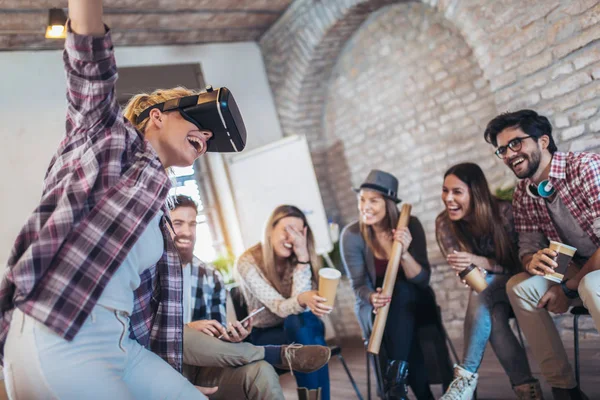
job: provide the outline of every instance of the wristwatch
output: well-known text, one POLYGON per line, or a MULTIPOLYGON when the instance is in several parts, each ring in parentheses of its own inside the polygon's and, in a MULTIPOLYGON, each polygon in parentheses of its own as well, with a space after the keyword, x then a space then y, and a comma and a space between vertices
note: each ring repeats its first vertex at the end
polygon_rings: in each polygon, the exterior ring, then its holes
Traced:
POLYGON ((568 288, 566 284, 567 280, 566 280, 562 282, 561 282, 560 286, 567 297, 571 299, 575 299, 579 297, 579 294, 577 290, 572 290, 568 288))

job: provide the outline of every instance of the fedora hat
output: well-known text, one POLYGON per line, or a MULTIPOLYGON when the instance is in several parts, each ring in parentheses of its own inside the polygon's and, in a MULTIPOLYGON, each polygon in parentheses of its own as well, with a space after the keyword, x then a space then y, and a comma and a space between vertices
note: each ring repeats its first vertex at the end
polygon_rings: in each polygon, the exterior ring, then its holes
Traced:
POLYGON ((402 200, 397 197, 398 181, 393 175, 383 171, 374 169, 375 170, 371 170, 364 182, 359 187, 352 189, 356 192, 358 192, 362 189, 367 189, 375 191, 392 200, 399 204, 402 200))

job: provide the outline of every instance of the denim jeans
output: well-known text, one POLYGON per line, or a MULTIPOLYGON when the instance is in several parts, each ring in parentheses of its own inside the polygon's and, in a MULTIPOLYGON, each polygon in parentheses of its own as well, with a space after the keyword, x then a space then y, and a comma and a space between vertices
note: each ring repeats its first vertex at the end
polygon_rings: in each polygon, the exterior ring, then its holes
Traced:
POLYGON ((525 351, 515 336, 509 325, 510 305, 506 292, 506 284, 510 277, 509 275, 489 274, 485 277, 489 287, 479 294, 471 289, 464 325, 464 332, 465 350, 462 367, 471 372, 477 372, 483 358, 488 340, 497 357, 508 376, 512 385, 517 386, 534 380, 531 373, 525 351))
MULTIPOLYGON (((286 317, 283 324, 269 328, 254 328, 249 338, 250 342, 256 345, 281 345, 295 343, 306 345, 319 345, 326 346, 324 335, 324 325, 322 321, 311 312, 305 312, 300 314, 286 317)), ((294 373, 298 387, 304 387, 310 389, 315 389, 321 387, 321 400, 330 400, 330 385, 329 380, 328 365, 326 365, 317 371, 310 373, 294 373)))
POLYGON ((5 348, 5 381, 8 394, 10 399, 89 399, 93 400, 172 399, 207 399, 190 382, 157 355, 144 348, 137 342, 129 338, 129 321, 126 314, 96 305, 73 341, 68 341, 56 334, 41 323, 15 309, 13 313, 5 348))

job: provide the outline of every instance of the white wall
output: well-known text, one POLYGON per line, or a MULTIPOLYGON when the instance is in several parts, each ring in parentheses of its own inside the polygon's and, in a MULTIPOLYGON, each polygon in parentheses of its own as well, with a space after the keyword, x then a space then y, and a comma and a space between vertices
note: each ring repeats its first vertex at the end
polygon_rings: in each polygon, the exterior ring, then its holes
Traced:
MULTIPOLYGON (((64 133, 65 99, 65 83, 61 51, 43 51, 39 52, 0 52, 0 170, 2 174, 2 186, 0 194, 1 225, 0 234, 0 272, 2 271, 18 231, 39 201, 44 174, 48 164, 64 133)), ((200 62, 206 84, 216 87, 223 86, 230 88, 235 97, 245 121, 248 135, 247 149, 255 148, 281 138, 281 131, 267 79, 260 50, 256 43, 243 43, 178 46, 126 47, 115 50, 118 66, 141 66, 200 62)), ((217 191, 228 191, 228 183, 219 181, 217 191)))

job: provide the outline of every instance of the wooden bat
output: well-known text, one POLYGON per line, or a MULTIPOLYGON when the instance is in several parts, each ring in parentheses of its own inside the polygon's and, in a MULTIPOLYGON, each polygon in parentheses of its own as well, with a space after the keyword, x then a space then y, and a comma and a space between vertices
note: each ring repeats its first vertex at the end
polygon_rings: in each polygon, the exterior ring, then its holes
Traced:
MULTIPOLYGON (((382 289, 382 294, 389 296, 392 295, 396 280, 402 253, 402 244, 394 240, 390 258, 387 266, 382 289)), ((390 304, 378 309, 369 341, 368 348, 368 352, 372 354, 378 354, 379 352, 386 323, 389 310, 390 304)), ((409 221, 412 205, 404 203, 401 209, 401 212, 396 230, 407 226, 409 221)))

